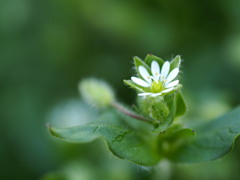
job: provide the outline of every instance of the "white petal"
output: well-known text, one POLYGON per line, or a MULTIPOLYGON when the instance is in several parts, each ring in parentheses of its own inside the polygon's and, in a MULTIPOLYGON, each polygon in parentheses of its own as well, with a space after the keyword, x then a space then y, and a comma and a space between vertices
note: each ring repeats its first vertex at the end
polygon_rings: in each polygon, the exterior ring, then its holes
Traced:
POLYGON ((166 61, 163 65, 161 72, 161 75, 164 77, 162 78, 166 78, 168 74, 170 69, 170 65, 169 61, 166 61))
POLYGON ((151 95, 153 93, 139 93, 138 96, 144 96, 151 95))
POLYGON ((170 83, 165 85, 166 88, 174 87, 174 86, 178 85, 179 81, 180 80, 176 80, 172 82, 170 82, 170 83))
POLYGON ((151 66, 151 71, 153 76, 158 76, 160 73, 160 69, 159 65, 156 61, 152 61, 151 66))
POLYGON ((149 87, 150 85, 150 84, 143 80, 139 78, 135 77, 131 77, 131 80, 135 83, 141 86, 145 87, 149 87))
POLYGON ((154 93, 150 96, 155 97, 161 95, 163 93, 154 93))
POLYGON ((171 87, 173 88, 166 89, 161 92, 162 93, 166 93, 171 91, 175 88, 171 87))
POLYGON ((179 68, 176 68, 172 70, 168 76, 167 79, 166 83, 168 83, 172 81, 178 74, 179 72, 179 68))
POLYGON ((147 82, 151 83, 152 81, 148 72, 144 66, 139 66, 138 69, 140 74, 147 82))

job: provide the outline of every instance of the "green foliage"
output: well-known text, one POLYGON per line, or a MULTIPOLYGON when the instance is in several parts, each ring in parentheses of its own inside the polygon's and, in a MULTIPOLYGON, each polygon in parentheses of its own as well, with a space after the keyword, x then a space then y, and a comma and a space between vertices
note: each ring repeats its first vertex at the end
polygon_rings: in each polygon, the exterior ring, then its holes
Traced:
MULTIPOLYGON (((138 98, 138 104, 139 106, 138 113, 121 106, 112 104, 115 109, 111 108, 106 109, 96 120, 89 122, 85 124, 66 128, 60 128, 49 126, 49 130, 52 135, 66 141, 84 143, 100 138, 105 140, 111 152, 119 158, 128 160, 140 165, 149 166, 157 164, 161 158, 166 158, 175 162, 202 162, 216 159, 224 155, 231 150, 235 139, 240 133, 240 107, 224 116, 212 121, 203 122, 196 127, 194 127, 194 131, 184 128, 179 124, 172 124, 175 117, 183 115, 186 111, 186 106, 183 98, 181 92, 175 92, 164 96, 138 98), (136 120, 142 120, 154 123, 147 124, 136 120)), ((90 87, 94 90, 94 84, 90 87)), ((101 83, 96 85, 102 85, 102 81, 101 83)))
MULTIPOLYGON (((173 124, 174 119, 185 114, 186 110, 186 105, 182 95, 178 90, 183 86, 179 84, 174 91, 161 95, 153 97, 152 96, 140 97, 137 98, 137 113, 123 106, 116 102, 111 87, 105 82, 94 79, 85 79, 79 83, 79 90, 83 97, 88 103, 100 108, 104 107, 105 109, 96 120, 81 125, 65 128, 60 128, 49 126, 49 130, 52 135, 66 141, 81 143, 89 142, 100 138, 105 140, 111 152, 119 158, 128 160, 140 165, 149 166, 157 164, 161 158, 167 158, 176 162, 202 162, 216 159, 229 152, 235 139, 240 134, 240 108, 222 117, 210 122, 204 123, 194 128, 198 134, 195 137, 195 132, 178 124, 173 124), (142 126, 147 121, 151 125, 142 126), (146 121, 145 122, 137 122, 136 120, 146 121)), ((139 66, 143 66, 151 73, 150 67, 153 60, 156 60, 161 67, 164 62, 162 59, 152 55, 147 55, 144 61, 137 57, 133 57, 136 70, 140 78, 139 66)), ((124 83, 141 92, 145 92, 145 88, 138 85, 130 80, 124 80, 124 83)), ((179 68, 181 61, 180 56, 176 56, 170 63, 170 69, 179 68)))
MULTIPOLYGON (((40 180, 98 180, 96 179, 103 180, 113 180, 111 179, 118 180, 132 180, 131 173, 131 163, 121 162, 116 160, 112 158, 110 159, 111 158, 108 159, 100 162, 100 165, 94 158, 94 162, 91 164, 89 160, 83 161, 75 160, 67 163, 61 166, 61 168, 57 170, 55 169, 50 172, 46 173, 40 180), (98 168, 94 168, 97 166, 98 164, 98 168)), ((98 155, 100 155, 100 153, 98 148, 98 155)), ((103 155, 102 153, 101 156, 103 155)))
POLYGON ((186 108, 187 110, 186 105, 186 104, 183 97, 181 93, 177 93, 176 96, 176 105, 177 107, 176 112, 176 116, 181 116, 185 114, 186 112, 186 108))
MULTIPOLYGON (((157 164, 161 158, 167 158, 176 162, 201 162, 213 160, 218 158, 229 152, 235 139, 240 133, 240 107, 234 111, 215 120, 208 122, 204 122, 194 129, 197 135, 195 137, 195 132, 178 124, 173 124, 174 119, 185 114, 186 110, 186 105, 182 94, 177 90, 183 86, 178 85, 173 92, 169 92, 163 95, 154 97, 149 96, 137 98, 137 113, 123 106, 116 102, 111 87, 105 82, 94 79, 86 79, 79 83, 79 89, 84 99, 89 103, 99 107, 106 107, 100 116, 95 120, 82 125, 65 128, 58 128, 50 126, 49 130, 52 135, 66 141, 85 143, 100 138, 106 141, 110 151, 119 158, 128 160, 140 165, 151 166, 157 164), (143 126, 147 121, 149 124, 143 126), (137 122, 139 120, 146 122, 137 122)), ((157 60, 161 67, 164 61, 162 59, 152 55, 147 55, 144 62, 139 57, 134 57, 134 62, 137 73, 139 66, 144 66, 150 73, 150 66, 153 60, 157 60)), ((170 63, 170 69, 179 68, 181 61, 180 56, 176 56, 170 63)), ((124 80, 125 83, 143 93, 145 89, 130 80, 124 80)))
MULTIPOLYGON (((79 80, 87 76, 95 76, 107 79, 121 95, 121 100, 130 104, 133 103, 132 92, 120 85, 123 74, 129 74, 130 64, 128 58, 134 53, 143 55, 150 51, 170 60, 174 52, 185 56, 185 72, 181 74, 185 88, 184 97, 188 99, 188 113, 183 120, 197 123, 224 113, 235 105, 240 103, 240 85, 236 79, 240 74, 240 28, 239 24, 240 14, 239 8, 240 1, 137 1, 113 1, 109 0, 99 1, 55 1, 1 0, 0 5, 1 44, 0 57, 0 80, 1 84, 0 121, 1 132, 0 147, 1 170, 0 179, 37 179, 45 172, 59 169, 72 159, 81 162, 84 157, 90 163, 91 173, 95 174, 99 169, 104 173, 113 172, 112 162, 106 162, 96 143, 79 145, 55 141, 46 135, 46 131, 43 127, 46 121, 50 121, 48 115, 53 113, 58 105, 72 99, 79 98, 75 87, 79 80), (96 163, 96 155, 101 156, 102 164, 96 163), (97 151, 88 152, 89 145, 97 151), (102 170, 103 164, 109 164, 108 168, 102 170)), ((240 179, 240 163, 239 142, 233 153, 221 161, 190 166, 176 166, 171 171, 171 179, 192 179, 196 180, 223 179, 240 179)), ((147 172, 147 176, 143 176, 146 172, 134 167, 131 172, 139 176, 128 179, 163 179, 161 172, 159 177, 151 178, 152 173, 147 172)), ((96 178, 98 179, 111 180, 126 172, 116 168, 118 172, 110 178, 96 178)), ((116 160, 116 165, 121 162, 116 160)), ((66 121, 72 118, 67 117, 66 121)), ((77 171, 81 173, 86 171, 77 171)))
POLYGON ((217 159, 223 156, 227 153, 231 151, 233 144, 235 140, 240 134, 240 106, 233 111, 222 116, 214 120, 207 122, 201 123, 198 127, 194 128, 196 132, 197 136, 191 139, 182 146, 176 152, 173 156, 169 157, 172 161, 177 162, 203 162, 217 159))
MULTIPOLYGON (((101 115, 97 120, 90 123, 85 124, 85 125, 67 128, 61 128, 49 127, 49 130, 52 135, 66 141, 77 142, 81 143, 88 142, 92 141, 98 138, 104 139, 107 143, 111 152, 119 158, 129 160, 138 164, 145 165, 152 165, 156 164, 159 160, 161 156, 158 152, 158 148, 153 140, 155 136, 147 136, 147 134, 143 135, 146 136, 143 138, 140 132, 130 127, 124 122, 126 118, 113 110, 109 110, 101 115)), ((132 119, 130 120, 137 121, 132 119)))
POLYGON ((188 128, 184 128, 180 125, 178 124, 176 124, 168 128, 168 130, 160 134, 158 141, 160 147, 161 153, 163 156, 168 158, 169 157, 173 155, 177 151, 178 151, 181 146, 185 144, 188 140, 196 135, 194 131, 193 130, 188 128))
POLYGON ((230 151, 236 138, 240 133, 240 107, 225 115, 212 121, 203 122, 192 130, 187 128, 183 128, 180 124, 174 124, 170 126, 173 114, 175 113, 180 115, 185 112, 186 108, 180 93, 178 93, 174 96, 165 96, 167 102, 165 107, 172 109, 167 112, 168 116, 165 122, 160 122, 161 125, 156 128, 150 125, 127 116, 111 108, 104 112, 95 120, 79 126, 64 128, 57 128, 49 125, 49 130, 52 135, 65 141, 81 143, 89 142, 99 138, 103 139, 106 141, 110 151, 116 156, 122 159, 128 160, 140 165, 149 166, 157 164, 162 158, 166 158, 174 162, 186 162, 184 163, 203 162, 213 160, 221 157, 230 151), (168 102, 172 101, 172 97, 177 105, 168 102), (179 110, 173 109, 177 107, 179 110))
MULTIPOLYGON (((79 90, 86 102, 100 108, 105 106, 105 108, 101 115, 94 121, 78 126, 66 128, 59 128, 50 126, 49 129, 52 135, 67 141, 83 143, 89 142, 99 138, 104 139, 107 143, 110 151, 115 155, 120 158, 129 160, 138 164, 148 166, 156 164, 166 152, 164 151, 165 147, 162 145, 165 139, 172 136, 171 144, 177 144, 179 137, 186 138, 180 134, 187 134, 185 133, 177 133, 188 131, 175 125, 173 127, 169 128, 176 116, 179 116, 184 114, 186 110, 185 102, 180 92, 175 91, 181 87, 180 84, 173 92, 169 92, 164 95, 153 97, 150 96, 138 98, 138 112, 135 112, 128 108, 126 108, 115 101, 111 87, 105 82, 94 79, 85 79, 79 83, 79 90), (137 120, 145 121, 143 122, 137 122, 137 120), (150 124, 145 125, 146 122, 150 124)), ((139 57, 134 57, 134 62, 137 73, 140 66, 144 66, 150 73, 150 67, 153 60, 157 60, 161 67, 164 62, 162 59, 152 55, 147 55, 144 62, 139 57)), ((145 92, 145 89, 130 80, 124 80, 125 83, 141 92, 145 92)), ((172 62, 173 66, 179 66, 180 62, 180 58, 176 57, 172 62)))
POLYGON ((98 116, 100 117, 96 120, 83 125, 79 126, 64 128, 57 128, 49 125, 49 130, 52 135, 65 141, 71 142, 84 143, 92 141, 96 139, 100 138, 106 141, 110 151, 116 156, 122 159, 128 160, 141 165, 147 166, 151 166, 157 164, 161 158, 167 157, 176 151, 179 146, 190 136, 194 135, 192 130, 183 128, 179 125, 175 125, 165 131, 163 131, 159 134, 157 134, 148 127, 144 122, 140 122, 121 114, 115 110, 111 109, 98 116), (132 122, 136 123, 134 126, 132 122), (127 122, 131 121, 131 123, 127 122))

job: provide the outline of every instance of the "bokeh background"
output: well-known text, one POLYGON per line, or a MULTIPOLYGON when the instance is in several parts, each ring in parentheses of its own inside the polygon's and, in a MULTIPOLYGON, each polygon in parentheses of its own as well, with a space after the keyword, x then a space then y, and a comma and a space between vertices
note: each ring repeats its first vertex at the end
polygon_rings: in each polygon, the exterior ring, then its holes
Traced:
POLYGON ((187 100, 188 108, 188 113, 184 118, 189 121, 209 120, 226 112, 240 104, 240 10, 240 1, 230 0, 195 1, 189 0, 134 0, 130 1, 110 0, 15 0, 0 0, 0 179, 7 179, 80 180, 112 179, 116 180, 145 179, 199 179, 203 180, 222 179, 240 179, 240 140, 236 142, 233 152, 221 159, 213 162, 192 165, 170 164, 166 162, 161 163, 158 171, 152 173, 151 169, 140 167, 116 158, 107 151, 105 144, 101 141, 97 141, 87 144, 73 144, 62 142, 51 137, 47 131, 46 122, 53 121, 57 123, 75 123, 80 119, 90 116, 94 118, 93 114, 88 114, 88 108, 83 106, 77 88, 78 81, 86 77, 96 77, 107 80, 113 87, 122 103, 133 104, 135 93, 123 84, 122 80, 129 78, 132 72, 132 57, 136 55, 143 58, 149 53, 159 56, 166 60, 170 60, 175 55, 182 55, 183 59, 181 81, 184 86, 183 92, 187 100), (170 165, 172 171, 168 173, 170 165))

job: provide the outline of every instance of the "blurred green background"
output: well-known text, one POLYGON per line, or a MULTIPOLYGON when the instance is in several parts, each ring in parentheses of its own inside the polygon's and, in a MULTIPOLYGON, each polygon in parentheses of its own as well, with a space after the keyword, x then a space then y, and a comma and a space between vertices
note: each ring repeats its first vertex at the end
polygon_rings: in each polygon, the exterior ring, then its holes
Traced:
POLYGON ((50 121, 66 123, 77 123, 78 119, 87 116, 95 117, 86 113, 89 109, 84 109, 77 90, 78 81, 86 77, 96 77, 107 80, 114 88, 119 99, 125 103, 133 104, 135 92, 124 86, 122 80, 130 77, 132 73, 132 57, 136 55, 143 58, 149 53, 159 56, 166 60, 170 60, 174 55, 181 54, 183 59, 181 81, 184 86, 183 90, 188 106, 188 113, 184 118, 190 122, 208 120, 220 115, 240 104, 240 10, 240 1, 230 0, 197 1, 187 0, 134 0, 130 1, 98 0, 0 0, 0 179, 37 179, 52 180, 57 179, 78 180, 112 179, 116 180, 141 179, 198 179, 204 180, 213 179, 240 179, 240 140, 236 142, 233 152, 221 159, 214 162, 191 165, 171 164, 163 162, 153 174, 151 168, 144 168, 116 158, 107 152, 105 144, 101 141, 81 145, 62 142, 55 139, 48 134, 45 124, 50 121))

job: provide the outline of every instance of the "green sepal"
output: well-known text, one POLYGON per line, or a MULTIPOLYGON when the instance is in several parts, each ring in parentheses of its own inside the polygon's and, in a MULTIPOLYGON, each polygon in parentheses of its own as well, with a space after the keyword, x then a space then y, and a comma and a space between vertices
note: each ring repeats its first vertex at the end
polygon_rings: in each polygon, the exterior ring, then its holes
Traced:
POLYGON ((140 92, 145 92, 143 88, 132 81, 130 80, 123 80, 123 82, 127 85, 140 92))
POLYGON ((136 71, 138 74, 138 76, 142 78, 143 79, 144 79, 139 72, 139 71, 138 67, 141 66, 145 67, 148 72, 151 73, 150 67, 142 60, 138 57, 136 56, 132 59, 134 59, 134 63, 135 65, 136 71))
POLYGON ((164 62, 161 58, 158 57, 151 54, 149 54, 145 57, 144 62, 146 62, 146 63, 150 68, 151 66, 152 61, 154 61, 154 60, 158 62, 158 63, 161 68, 164 62))
POLYGON ((181 61, 181 57, 182 56, 178 55, 170 62, 170 72, 175 68, 180 68, 181 61))

